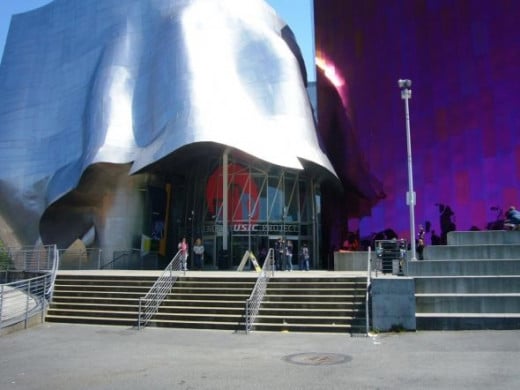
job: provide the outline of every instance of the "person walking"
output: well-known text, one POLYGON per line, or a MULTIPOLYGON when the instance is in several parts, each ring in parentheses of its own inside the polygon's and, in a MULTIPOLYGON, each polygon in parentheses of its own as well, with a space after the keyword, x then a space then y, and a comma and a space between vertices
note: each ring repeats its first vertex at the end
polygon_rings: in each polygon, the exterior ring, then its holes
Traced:
POLYGON ((293 255, 293 244, 291 240, 288 240, 286 245, 285 248, 285 270, 288 271, 293 271, 292 259, 293 255))
POLYGON ((309 249, 306 243, 304 243, 302 247, 300 259, 300 270, 310 271, 310 254, 309 249))
POLYGON ((181 259, 180 266, 182 271, 187 271, 188 247, 188 245, 184 236, 181 241, 180 241, 178 245, 178 249, 180 252, 180 261, 181 259))
POLYGON ((424 256, 423 254, 425 246, 425 231, 423 226, 419 224, 419 230, 417 240, 417 250, 418 260, 424 260, 424 256))
POLYGON ((198 270, 202 270, 203 269, 204 259, 204 247, 200 238, 197 238, 193 247, 194 257, 194 268, 198 270))

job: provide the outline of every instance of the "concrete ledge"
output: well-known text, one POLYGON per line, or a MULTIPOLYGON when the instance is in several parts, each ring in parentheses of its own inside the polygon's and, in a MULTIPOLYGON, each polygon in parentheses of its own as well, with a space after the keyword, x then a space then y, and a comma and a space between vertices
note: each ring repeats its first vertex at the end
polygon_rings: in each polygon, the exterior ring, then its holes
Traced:
POLYGON ((415 284, 413 278, 401 277, 380 277, 372 280, 371 294, 372 296, 372 329, 379 331, 388 331, 396 329, 411 330, 416 330, 415 295, 415 284))
POLYGON ((464 294, 473 293, 489 294, 492 293, 520 293, 520 275, 506 276, 442 276, 420 277, 415 277, 415 289, 418 294, 423 293, 439 294, 454 293, 464 294))
POLYGON ((416 307, 418 312, 423 313, 477 313, 481 314, 490 313, 520 313, 520 293, 514 294, 507 293, 505 294, 416 294, 416 307))
POLYGON ((498 230, 494 231, 453 231, 448 233, 447 237, 448 245, 483 245, 481 244, 494 245, 500 244, 513 245, 515 244, 520 245, 520 231, 513 231, 498 230))
POLYGON ((520 260, 490 260, 487 259, 483 260, 437 260, 409 261, 407 264, 407 276, 455 276, 459 275, 476 276, 505 275, 520 275, 520 260))
POLYGON ((451 260, 464 259, 470 260, 479 259, 488 259, 492 261, 496 259, 518 259, 520 251, 520 244, 496 244, 484 245, 480 244, 478 245, 449 245, 445 246, 441 245, 435 246, 426 246, 424 250, 424 258, 427 260, 442 260, 453 259, 451 260))
POLYGON ((334 252, 334 271, 367 271, 368 251, 355 251, 353 252, 334 252))
POLYGON ((417 329, 422 330, 481 330, 485 329, 502 330, 520 329, 520 316, 500 313, 485 314, 481 313, 472 314, 468 313, 417 313, 417 329))

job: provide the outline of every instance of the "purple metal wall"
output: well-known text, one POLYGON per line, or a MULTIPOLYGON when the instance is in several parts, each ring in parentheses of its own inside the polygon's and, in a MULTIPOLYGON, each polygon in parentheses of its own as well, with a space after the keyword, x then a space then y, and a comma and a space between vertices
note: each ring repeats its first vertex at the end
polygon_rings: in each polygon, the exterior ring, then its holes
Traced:
MULTIPOLYGON (((409 211, 404 199, 408 186, 404 104, 397 85, 398 78, 409 78, 413 81, 410 107, 414 178, 414 187, 417 194, 416 225, 432 222, 432 229, 440 233, 438 204, 450 205, 457 230, 469 230, 473 225, 483 230, 497 215, 489 209, 494 205, 506 209, 510 205, 520 206, 520 36, 520 2, 501 0, 448 1, 440 0, 315 0, 315 15, 317 56, 335 67, 336 75, 345 81, 337 87, 369 171, 382 181, 386 196, 371 209, 371 215, 360 219, 359 226, 362 237, 390 227, 406 238, 409 230, 409 211)), ((326 102, 318 100, 320 123, 326 123, 326 102)), ((350 229, 354 229, 357 222, 350 220, 350 229)), ((350 215, 355 215, 358 210, 354 207, 350 215)))

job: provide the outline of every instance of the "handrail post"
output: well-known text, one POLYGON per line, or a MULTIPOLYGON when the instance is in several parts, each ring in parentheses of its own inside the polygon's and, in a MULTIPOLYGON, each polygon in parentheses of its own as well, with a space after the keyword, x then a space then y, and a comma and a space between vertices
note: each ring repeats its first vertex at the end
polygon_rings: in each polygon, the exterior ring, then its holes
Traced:
POLYGON ((370 323, 369 301, 370 297, 369 297, 371 290, 371 249, 369 246, 368 250, 367 271, 367 284, 366 293, 365 306, 366 328, 366 333, 368 336, 370 328, 369 322, 370 323))
POLYGON ((29 279, 27 286, 26 300, 25 317, 24 324, 24 328, 27 329, 28 325, 28 315, 29 309, 30 295, 31 279, 29 279))
POLYGON ((140 297, 139 299, 139 303, 138 320, 138 330, 142 329, 141 328, 141 317, 142 301, 142 297, 140 297))
POLYGON ((246 310, 245 315, 246 329, 246 334, 250 333, 249 332, 249 306, 250 298, 246 299, 246 310))
POLYGON ((2 328, 1 324, 2 320, 3 303, 4 299, 4 284, 0 285, 0 329, 2 328))
POLYGON ((42 301, 41 320, 42 324, 44 321, 44 315, 47 305, 47 301, 45 296, 47 291, 47 277, 44 277, 43 280, 43 296, 41 301, 42 301))

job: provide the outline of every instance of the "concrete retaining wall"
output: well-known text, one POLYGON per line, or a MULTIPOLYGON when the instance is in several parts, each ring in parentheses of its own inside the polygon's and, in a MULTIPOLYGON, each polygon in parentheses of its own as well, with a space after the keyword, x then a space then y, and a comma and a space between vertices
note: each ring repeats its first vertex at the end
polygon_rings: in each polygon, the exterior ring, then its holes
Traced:
POLYGON ((367 271, 368 251, 356 251, 354 252, 334 252, 334 271, 367 271))
POLYGON ((415 295, 415 284, 413 278, 401 277, 391 277, 387 278, 381 277, 372 280, 372 329, 379 331, 401 330, 416 330, 415 295))

